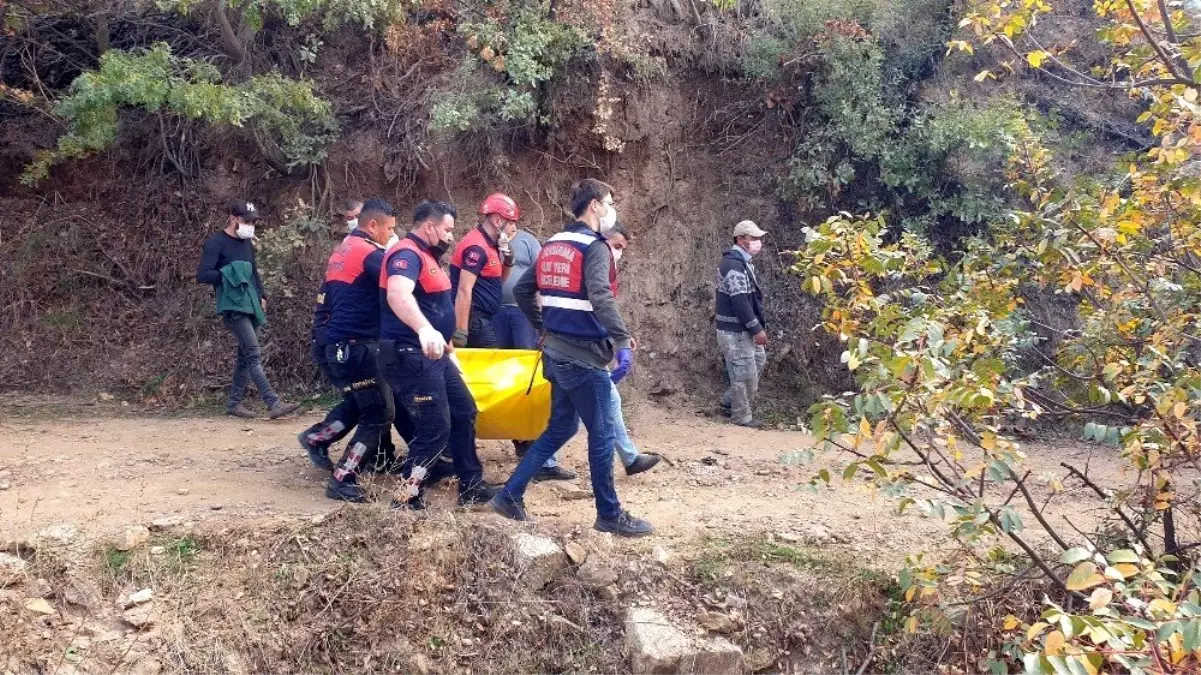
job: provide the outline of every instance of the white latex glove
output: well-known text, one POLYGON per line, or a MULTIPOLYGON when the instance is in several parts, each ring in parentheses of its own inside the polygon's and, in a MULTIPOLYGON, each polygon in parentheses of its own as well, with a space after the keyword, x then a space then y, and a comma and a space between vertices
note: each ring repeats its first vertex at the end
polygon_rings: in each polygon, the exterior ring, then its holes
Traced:
POLYGON ((511 256, 511 252, 510 239, 506 232, 502 230, 498 235, 498 249, 502 256, 507 258, 511 256))
POLYGON ((432 360, 440 360, 446 351, 446 342, 442 334, 431 326, 422 327, 418 332, 418 338, 422 346, 423 353, 432 360))

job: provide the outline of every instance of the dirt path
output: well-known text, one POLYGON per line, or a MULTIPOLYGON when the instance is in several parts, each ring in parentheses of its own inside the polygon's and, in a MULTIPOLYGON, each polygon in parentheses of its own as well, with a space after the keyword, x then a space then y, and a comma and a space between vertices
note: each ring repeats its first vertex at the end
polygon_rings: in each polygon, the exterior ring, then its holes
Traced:
MULTIPOLYGON (((251 518, 269 515, 306 515, 353 507, 335 503, 322 496, 326 475, 310 466, 295 440, 295 433, 318 418, 315 413, 299 419, 248 422, 224 418, 169 419, 152 417, 4 421, 5 442, 0 450, 0 492, 0 536, 22 536, 55 523, 70 522, 98 534, 164 517, 182 517, 190 520, 251 518)), ((632 435, 643 451, 659 452, 669 458, 651 472, 630 478, 617 470, 617 487, 625 507, 656 524, 659 542, 750 532, 790 533, 811 541, 844 544, 886 565, 917 546, 927 546, 943 537, 943 525, 912 512, 897 519, 894 500, 874 493, 861 485, 841 485, 814 493, 801 487, 820 465, 838 466, 840 458, 823 457, 805 467, 782 464, 781 455, 806 448, 810 439, 796 432, 750 431, 694 416, 669 415, 662 409, 642 405, 631 418, 632 435)), ((576 482, 533 484, 526 502, 544 526, 562 530, 590 527, 594 515, 592 499, 567 499, 563 493, 587 487, 586 477, 576 482)), ((1087 445, 1032 448, 1033 481, 1040 492, 1055 475, 1063 475, 1059 460, 1084 464, 1087 445)), ((486 441, 479 446, 489 480, 505 480, 515 463, 510 443, 486 441)), ((582 433, 564 451, 564 465, 583 474, 587 467, 582 433)), ((1117 480, 1117 464, 1091 449, 1093 474, 1117 480)), ((433 494, 434 509, 452 508, 453 489, 439 489, 433 494)), ((372 488, 384 494, 393 486, 392 479, 379 479, 372 488)))

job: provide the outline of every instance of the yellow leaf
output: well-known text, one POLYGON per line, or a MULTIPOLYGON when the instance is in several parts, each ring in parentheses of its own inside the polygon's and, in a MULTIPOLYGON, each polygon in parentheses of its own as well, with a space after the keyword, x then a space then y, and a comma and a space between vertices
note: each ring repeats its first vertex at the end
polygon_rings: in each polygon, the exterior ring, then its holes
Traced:
POLYGON ((995 75, 989 70, 984 70, 979 73, 973 78, 975 82, 982 82, 986 79, 995 79, 995 75))
POLYGON ((1139 569, 1138 566, 1128 563, 1121 563, 1106 569, 1107 577, 1111 569, 1121 579, 1127 579, 1139 573, 1139 569))
POLYGON ((1098 588, 1094 590, 1089 599, 1089 606, 1091 610, 1095 611, 1105 607, 1112 601, 1113 594, 1108 588, 1098 588))
POLYGON ((1187 405, 1184 401, 1180 401, 1175 404, 1173 411, 1174 415, 1178 418, 1182 418, 1186 416, 1187 410, 1187 405))
POLYGON ((865 438, 870 438, 872 435, 872 428, 866 417, 862 417, 859 426, 859 435, 865 438))
POLYGON ((1055 630, 1046 637, 1044 645, 1044 651, 1047 656, 1057 656, 1063 653, 1065 638, 1062 632, 1055 630))
POLYGON ((918 621, 916 616, 912 616, 908 618, 905 624, 905 629, 907 633, 916 633, 918 626, 918 621))
POLYGON ((1027 641, 1032 641, 1044 630, 1049 627, 1048 623, 1039 621, 1032 625, 1027 631, 1026 637, 1027 641))
POLYGON ((919 587, 915 586, 910 586, 905 593, 905 602, 912 602, 919 587))
POLYGON ((1096 565, 1090 561, 1083 561, 1071 573, 1066 583, 1067 589, 1073 591, 1081 591, 1103 583, 1105 578, 1098 574, 1096 565))
POLYGON ((1013 630, 1019 626, 1020 624, 1019 620, 1013 615, 1007 615, 1004 620, 1003 629, 1007 631, 1009 630, 1013 630))
POLYGON ((1149 611, 1162 613, 1165 618, 1172 616, 1175 614, 1177 607, 1175 603, 1165 598, 1156 598, 1149 603, 1148 607, 1149 611))
POLYGON ((1026 58, 1031 67, 1036 68, 1040 68, 1042 64, 1049 55, 1046 51, 1039 50, 1028 53, 1026 58))

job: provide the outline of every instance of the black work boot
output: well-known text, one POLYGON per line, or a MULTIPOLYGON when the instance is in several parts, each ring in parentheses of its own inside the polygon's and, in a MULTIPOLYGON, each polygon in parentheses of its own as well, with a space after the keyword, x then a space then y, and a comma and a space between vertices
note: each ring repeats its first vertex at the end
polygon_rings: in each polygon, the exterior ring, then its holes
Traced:
POLYGON ((533 444, 533 441, 517 441, 513 441, 515 454, 519 459, 522 458, 533 444))
POLYGON ((625 537, 638 537, 651 534, 655 529, 648 521, 634 517, 629 512, 622 510, 616 518, 610 519, 605 519, 598 516, 593 527, 598 531, 610 533, 625 537))
POLYGON ((333 464, 328 455, 328 448, 317 444, 309 440, 309 431, 307 430, 298 435, 298 440, 302 448, 305 449, 312 464, 316 467, 323 470, 332 472, 334 468, 333 464))
POLYGON ((353 476, 341 481, 331 477, 327 485, 326 492, 326 496, 331 499, 355 503, 364 503, 368 501, 366 494, 365 494, 353 476))

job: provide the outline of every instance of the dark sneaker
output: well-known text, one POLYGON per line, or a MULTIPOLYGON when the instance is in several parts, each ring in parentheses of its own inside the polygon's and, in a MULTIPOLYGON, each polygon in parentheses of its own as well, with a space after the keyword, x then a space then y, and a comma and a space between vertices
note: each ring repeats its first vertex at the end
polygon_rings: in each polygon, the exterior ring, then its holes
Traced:
POLYGON ((274 420, 297 411, 301 408, 300 404, 294 403, 288 403, 278 402, 276 405, 271 407, 268 412, 269 418, 274 420))
POLYGON ((253 419, 257 417, 257 414, 241 404, 226 408, 226 414, 232 416, 245 419, 253 419))
POLYGON ((367 497, 358 484, 350 481, 341 481, 331 478, 327 485, 326 492, 326 496, 331 499, 355 503, 366 503, 367 497))
POLYGON ((534 476, 532 480, 538 482, 553 480, 573 480, 577 478, 577 474, 560 466, 557 465, 553 467, 542 467, 534 476))
POLYGON ((648 521, 634 517, 628 512, 623 510, 615 519, 605 519, 598 517, 595 522, 594 527, 598 531, 611 533, 625 537, 637 537, 649 535, 655 530, 648 521))
POLYGON ((533 441, 513 441, 515 454, 518 458, 522 458, 533 444, 533 441))
POLYGON ((759 420, 755 419, 750 420, 745 422, 735 422, 736 425, 752 429, 758 430, 762 430, 765 426, 763 422, 759 420))
POLYGON ((500 487, 484 482, 473 486, 465 490, 460 491, 458 498, 458 504, 463 507, 467 507, 481 505, 489 502, 500 493, 500 487))
POLYGON ((660 462, 662 456, 655 454, 639 453, 633 463, 625 467, 626 474, 630 476, 650 470, 652 468, 660 462))
POLYGON ((318 445, 309 441, 307 432, 303 432, 297 436, 301 447, 305 449, 311 462, 314 466, 323 470, 332 472, 334 467, 332 462, 328 456, 328 449, 318 445))
POLYGON ((509 498, 502 492, 498 492, 487 504, 497 513, 508 519, 524 522, 532 522, 534 519, 525 508, 523 501, 515 501, 509 498))

